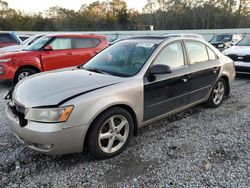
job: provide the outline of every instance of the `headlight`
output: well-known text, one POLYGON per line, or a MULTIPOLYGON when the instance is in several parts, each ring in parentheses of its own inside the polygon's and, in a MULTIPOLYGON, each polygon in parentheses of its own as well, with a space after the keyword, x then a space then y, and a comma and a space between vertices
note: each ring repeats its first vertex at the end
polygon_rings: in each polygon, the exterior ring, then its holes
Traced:
POLYGON ((226 50, 223 50, 222 53, 223 55, 227 55, 227 54, 226 50))
POLYGON ((219 46, 218 44, 218 48, 223 48, 224 46, 224 44, 220 44, 219 46))
POLYGON ((34 108, 30 109, 25 117, 25 119, 32 121, 48 123, 56 123, 68 121, 67 120, 73 110, 73 106, 67 106, 69 107, 51 108, 48 109, 44 108, 37 108, 39 109, 34 108))
POLYGON ((6 58, 8 59, 0 59, 0 63, 4 63, 12 61, 11 60, 11 58, 6 58))

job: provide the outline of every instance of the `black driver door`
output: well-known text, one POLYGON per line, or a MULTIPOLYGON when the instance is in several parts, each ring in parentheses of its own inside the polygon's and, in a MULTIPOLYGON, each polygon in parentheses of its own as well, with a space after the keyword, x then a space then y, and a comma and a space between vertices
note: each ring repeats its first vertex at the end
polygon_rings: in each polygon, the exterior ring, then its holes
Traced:
POLYGON ((189 84, 190 76, 190 70, 188 66, 186 66, 183 50, 183 46, 181 42, 176 42, 169 44, 163 48, 155 59, 152 66, 158 64, 163 64, 167 65, 171 67, 172 71, 171 73, 167 74, 152 75, 146 74, 144 78, 144 122, 149 120, 178 109, 188 104, 189 98, 190 82, 189 84))

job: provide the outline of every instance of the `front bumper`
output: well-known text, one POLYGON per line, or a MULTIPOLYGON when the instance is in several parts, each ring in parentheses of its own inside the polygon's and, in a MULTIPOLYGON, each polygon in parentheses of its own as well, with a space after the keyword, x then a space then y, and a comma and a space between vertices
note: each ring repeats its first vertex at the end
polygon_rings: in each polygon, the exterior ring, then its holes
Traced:
POLYGON ((236 61, 234 62, 235 66, 235 69, 236 73, 241 74, 250 74, 250 62, 244 62, 236 61))
POLYGON ((12 63, 0 63, 0 80, 13 80, 14 78, 15 73, 17 69, 12 63))
POLYGON ((28 146, 30 148, 39 152, 47 154, 53 154, 55 155, 60 154, 77 153, 82 152, 84 143, 84 139, 87 131, 87 126, 80 126, 68 128, 63 128, 64 123, 46 123, 30 122, 24 127, 19 126, 19 118, 14 114, 9 106, 6 109, 7 118, 8 120, 8 124, 10 128, 21 142, 28 146))

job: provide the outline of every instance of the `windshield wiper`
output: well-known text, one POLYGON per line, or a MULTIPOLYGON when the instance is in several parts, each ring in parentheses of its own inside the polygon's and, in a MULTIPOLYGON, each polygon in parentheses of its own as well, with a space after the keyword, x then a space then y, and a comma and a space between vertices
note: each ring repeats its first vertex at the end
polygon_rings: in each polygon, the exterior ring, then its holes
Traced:
POLYGON ((110 74, 102 70, 94 68, 87 68, 81 67, 82 69, 92 72, 104 74, 110 74))

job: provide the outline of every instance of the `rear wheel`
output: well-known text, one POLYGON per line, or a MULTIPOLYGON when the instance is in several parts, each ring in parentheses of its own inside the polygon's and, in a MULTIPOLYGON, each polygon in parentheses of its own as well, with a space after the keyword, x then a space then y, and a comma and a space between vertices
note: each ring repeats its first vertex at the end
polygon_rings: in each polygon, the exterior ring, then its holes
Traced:
POLYGON ((38 73, 35 69, 29 68, 23 68, 19 70, 18 71, 15 76, 14 81, 16 83, 17 83, 23 79, 34 74, 38 73))
POLYGON ((220 78, 216 83, 213 88, 211 92, 210 96, 207 102, 206 103, 207 106, 213 108, 220 106, 224 99, 225 98, 226 86, 225 80, 222 78, 220 78))
POLYGON ((116 107, 106 111, 97 118, 94 122, 87 136, 87 147, 92 156, 98 159, 105 159, 113 157, 120 153, 126 148, 130 141, 132 136, 134 125, 132 117, 129 112, 128 112, 122 108, 116 107))

